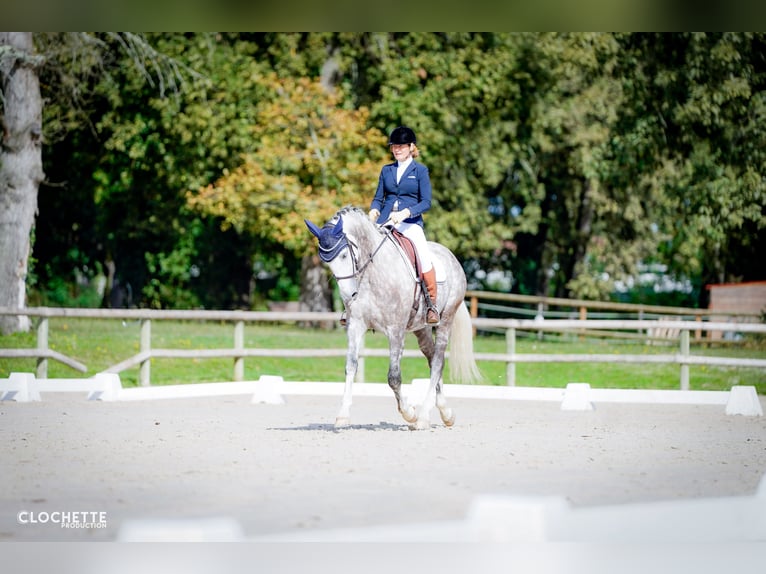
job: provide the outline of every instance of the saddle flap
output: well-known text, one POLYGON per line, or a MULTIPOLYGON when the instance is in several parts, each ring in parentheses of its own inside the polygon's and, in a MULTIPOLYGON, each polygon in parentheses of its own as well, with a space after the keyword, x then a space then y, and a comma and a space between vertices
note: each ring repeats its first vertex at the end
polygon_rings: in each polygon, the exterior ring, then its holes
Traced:
POLYGON ((420 265, 414 245, 410 239, 394 228, 391 229, 392 236, 397 242, 407 256, 410 262, 413 266, 416 272, 416 277, 420 277, 420 265))

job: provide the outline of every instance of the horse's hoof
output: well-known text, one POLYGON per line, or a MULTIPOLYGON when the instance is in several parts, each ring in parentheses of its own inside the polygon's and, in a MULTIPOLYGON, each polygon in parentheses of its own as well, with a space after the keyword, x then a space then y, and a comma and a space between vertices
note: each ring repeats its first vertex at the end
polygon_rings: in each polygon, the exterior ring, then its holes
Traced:
POLYGON ((421 419, 419 419, 413 423, 409 425, 410 430, 426 430, 431 428, 430 421, 421 419))
POLYGON ((348 427, 350 424, 350 418, 346 417, 337 417, 334 424, 335 428, 339 428, 348 427))
POLYGON ((454 425, 455 419, 455 415, 454 410, 453 412, 450 408, 446 414, 447 415, 442 415, 442 420, 444 424, 446 427, 450 427, 454 425))
POLYGON ((407 409, 400 411, 400 413, 406 422, 411 423, 415 423, 417 419, 415 408, 410 405, 407 409))

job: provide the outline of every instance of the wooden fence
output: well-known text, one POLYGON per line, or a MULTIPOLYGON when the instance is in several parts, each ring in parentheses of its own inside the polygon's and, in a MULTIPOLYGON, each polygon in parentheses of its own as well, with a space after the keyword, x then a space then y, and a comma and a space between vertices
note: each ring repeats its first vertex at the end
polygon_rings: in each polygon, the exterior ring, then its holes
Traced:
MULTIPOLYGON (((766 333, 766 324, 751 323, 651 320, 544 320, 472 318, 474 328, 505 330, 507 345, 506 353, 476 353, 477 361, 498 361, 506 363, 506 383, 511 386, 516 384, 515 367, 516 363, 552 362, 623 363, 644 364, 653 363, 678 364, 680 368, 680 389, 689 390, 689 365, 700 365, 766 368, 766 359, 695 356, 690 354, 690 333, 698 331, 716 331, 750 333, 766 333), (568 354, 517 354, 516 339, 518 331, 545 331, 581 333, 585 330, 618 331, 642 331, 671 328, 679 332, 677 353, 660 355, 568 354)), ((25 316, 40 318, 37 328, 37 349, 0 348, 0 358, 37 358, 36 377, 42 379, 47 378, 48 360, 56 360, 82 372, 87 370, 86 366, 73 359, 48 348, 48 318, 59 317, 134 320, 140 321, 140 346, 137 354, 105 369, 104 373, 117 373, 139 365, 139 382, 143 387, 151 384, 151 358, 199 359, 204 358, 233 358, 233 382, 244 379, 244 359, 251 357, 288 357, 299 358, 344 357, 347 349, 281 349, 245 348, 244 343, 244 324, 252 322, 316 322, 337 321, 340 315, 336 313, 292 312, 202 311, 171 311, 140 309, 129 310, 50 308, 28 308, 22 311, 25 316), (187 350, 153 348, 151 341, 151 322, 160 320, 207 321, 228 322, 233 324, 233 347, 229 348, 187 350)), ((362 349, 358 379, 364 382, 364 357, 388 357, 388 349, 362 349)), ((0 308, 0 315, 18 315, 20 310, 0 308)), ((404 357, 420 357, 420 351, 405 350, 404 357)))
MULTIPOLYGON (((521 318, 528 317, 548 319, 576 319, 585 320, 589 318, 629 319, 692 320, 700 323, 704 321, 723 322, 731 321, 736 323, 747 322, 757 323, 762 321, 762 316, 756 313, 627 303, 558 298, 483 291, 468 291, 466 295, 472 317, 479 317, 479 310, 506 318, 521 318)), ((605 335, 629 338, 676 338, 679 334, 677 326, 671 324, 666 327, 646 330, 642 333, 634 333, 618 334, 613 331, 605 335)), ((720 340, 721 331, 707 330, 707 338, 720 340)), ((698 341, 702 339, 703 329, 694 329, 694 339, 698 341)), ((581 334, 604 335, 591 329, 581 334)))

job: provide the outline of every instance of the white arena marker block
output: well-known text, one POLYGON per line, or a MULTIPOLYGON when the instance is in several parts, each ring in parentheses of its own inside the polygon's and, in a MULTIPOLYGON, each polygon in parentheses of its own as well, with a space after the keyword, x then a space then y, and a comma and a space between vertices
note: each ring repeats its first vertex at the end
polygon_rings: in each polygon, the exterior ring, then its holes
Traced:
POLYGON ((766 500, 766 473, 761 478, 759 485, 756 492, 756 498, 763 500, 766 500))
POLYGON ((18 402, 40 401, 41 397, 36 385, 34 373, 26 373, 14 372, 9 375, 8 379, 0 379, 0 400, 12 400, 18 402))
POLYGON ((754 386, 733 386, 730 391, 729 399, 726 406, 726 415, 762 416, 763 412, 756 390, 754 386))
POLYGON ((283 386, 283 379, 281 376, 261 375, 255 385, 255 390, 252 397, 251 403, 278 404, 285 404, 284 398, 280 392, 280 388, 283 386))
POLYGON ((119 374, 115 373, 97 373, 93 378, 96 388, 88 394, 88 400, 114 401, 118 400, 122 387, 119 374))
POLYGON ((594 409, 593 404, 589 401, 591 388, 588 383, 569 383, 566 388, 561 405, 561 410, 578 411, 589 411, 594 409))

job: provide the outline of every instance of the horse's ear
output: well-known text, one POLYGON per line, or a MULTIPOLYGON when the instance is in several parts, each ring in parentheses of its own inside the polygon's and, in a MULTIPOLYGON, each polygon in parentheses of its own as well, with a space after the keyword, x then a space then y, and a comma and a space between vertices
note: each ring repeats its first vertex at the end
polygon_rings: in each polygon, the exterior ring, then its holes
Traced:
POLYGON ((321 231, 315 224, 310 221, 306 219, 304 219, 304 221, 309 230, 312 234, 318 238, 320 237, 320 233, 321 231))
POLYGON ((337 237, 341 236, 343 233, 343 220, 341 216, 333 229, 333 235, 337 237))

